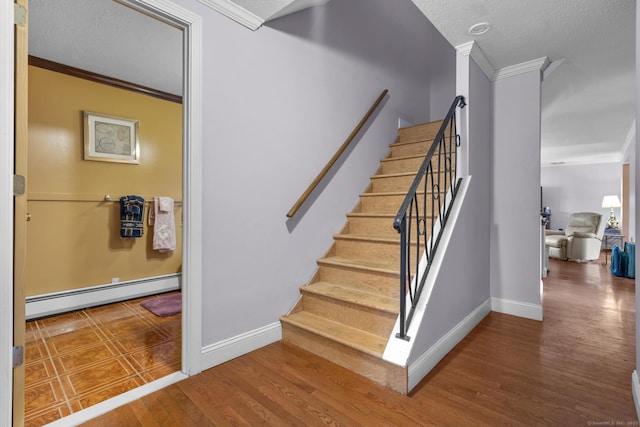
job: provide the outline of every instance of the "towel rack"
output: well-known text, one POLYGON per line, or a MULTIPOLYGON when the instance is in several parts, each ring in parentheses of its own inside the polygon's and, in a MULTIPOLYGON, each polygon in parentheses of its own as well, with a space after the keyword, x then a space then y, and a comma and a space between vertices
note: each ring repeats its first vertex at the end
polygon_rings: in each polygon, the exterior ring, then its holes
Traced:
MULTIPOLYGON (((109 202, 119 202, 119 200, 121 196, 115 196, 113 199, 112 196, 108 194, 104 194, 104 201, 109 202)), ((145 204, 149 204, 153 202, 153 196, 142 196, 145 200, 145 204)), ((182 200, 174 200, 174 204, 178 204, 176 205, 182 204, 182 200)))
MULTIPOLYGON (((102 195, 91 193, 56 193, 52 192, 42 193, 32 192, 27 194, 27 200, 35 202, 98 202, 96 203, 105 202, 119 202, 120 196, 116 196, 108 194, 102 195)), ((145 203, 151 203, 153 199, 153 196, 145 197, 145 203)), ((174 200, 175 205, 180 205, 184 202, 180 200, 174 200)))

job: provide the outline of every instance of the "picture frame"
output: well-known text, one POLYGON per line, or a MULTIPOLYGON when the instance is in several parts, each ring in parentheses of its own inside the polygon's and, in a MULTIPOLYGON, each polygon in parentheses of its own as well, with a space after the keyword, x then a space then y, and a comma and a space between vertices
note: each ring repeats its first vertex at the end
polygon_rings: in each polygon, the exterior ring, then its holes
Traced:
POLYGON ((138 137, 139 120, 108 115, 87 111, 83 111, 84 123, 84 160, 136 164, 140 164, 140 149, 138 137))

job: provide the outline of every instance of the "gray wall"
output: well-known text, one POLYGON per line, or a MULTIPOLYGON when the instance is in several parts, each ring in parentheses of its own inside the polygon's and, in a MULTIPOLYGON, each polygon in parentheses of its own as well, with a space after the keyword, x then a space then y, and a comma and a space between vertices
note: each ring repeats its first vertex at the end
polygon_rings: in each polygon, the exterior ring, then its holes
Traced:
POLYGON ((494 105, 493 84, 471 59, 469 79, 470 83, 469 103, 473 103, 469 108, 469 174, 473 176, 470 192, 470 200, 474 217, 471 223, 471 227, 468 231, 469 239, 473 236, 474 243, 469 263, 472 285, 481 289, 484 296, 488 298, 490 278, 490 257, 492 193, 493 143, 493 126, 492 121, 494 105))
MULTIPOLYGON (((490 295, 490 247, 490 197, 492 140, 491 142, 492 84, 471 58, 458 58, 458 64, 462 65, 468 60, 469 86, 466 90, 468 105, 464 114, 468 117, 468 130, 464 130, 469 137, 467 148, 471 154, 469 161, 469 169, 472 177, 462 209, 451 238, 429 302, 426 309, 423 322, 409 359, 409 364, 413 363, 442 337, 485 301, 490 295)), ((466 89, 459 88, 461 93, 466 89)))
MULTIPOLYGON (((550 166, 541 168, 541 185, 543 189, 543 206, 549 206, 552 212, 551 221, 551 227, 555 229, 566 228, 570 214, 576 212, 595 212, 604 214, 605 219, 609 217, 610 209, 602 208, 602 200, 605 195, 616 195, 621 199, 621 188, 622 166, 618 163, 602 163, 600 164, 550 166)), ((621 208, 614 208, 615 213, 622 227, 621 208)))
POLYGON ((429 73, 430 89, 430 121, 440 120, 445 117, 453 100, 460 93, 456 93, 456 81, 455 77, 456 71, 456 60, 455 51, 452 55, 452 46, 447 42, 443 43, 433 43, 429 55, 430 69, 429 73))
MULTIPOLYGON (((455 58, 455 52, 410 1, 394 2, 383 0, 341 0, 275 20, 253 33, 194 0, 176 1, 204 18, 203 91, 204 184, 203 275, 203 347, 269 325, 288 312, 299 297, 298 287, 306 283, 316 269, 316 260, 324 255, 366 185, 396 135, 398 116, 419 124, 430 119, 432 50, 455 58), (388 88, 390 94, 376 118, 331 176, 291 222, 286 220, 286 212, 338 148, 382 90, 388 88)), ((454 93, 441 95, 450 104, 454 93)), ((454 79, 453 60, 446 60, 452 67, 449 73, 454 79)))
POLYGON ((537 305, 541 305, 540 290, 540 224, 539 220, 540 154, 540 120, 541 78, 538 70, 494 81, 494 117, 493 177, 492 181, 493 191, 491 243, 491 297, 510 300, 537 305))

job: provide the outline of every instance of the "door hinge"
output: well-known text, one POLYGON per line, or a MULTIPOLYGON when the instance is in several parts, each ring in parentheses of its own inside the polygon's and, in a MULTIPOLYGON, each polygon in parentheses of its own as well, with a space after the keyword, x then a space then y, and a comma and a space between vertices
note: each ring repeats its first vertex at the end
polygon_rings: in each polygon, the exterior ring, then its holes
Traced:
POLYGON ((13 367, 14 369, 22 365, 24 361, 24 347, 22 346, 13 346, 12 349, 13 363, 13 367))
POLYGON ((18 26, 23 27, 26 25, 26 8, 21 5, 14 3, 14 24, 18 26))
POLYGON ((14 196, 20 196, 25 194, 26 181, 24 176, 20 175, 14 175, 13 180, 13 188, 14 196))

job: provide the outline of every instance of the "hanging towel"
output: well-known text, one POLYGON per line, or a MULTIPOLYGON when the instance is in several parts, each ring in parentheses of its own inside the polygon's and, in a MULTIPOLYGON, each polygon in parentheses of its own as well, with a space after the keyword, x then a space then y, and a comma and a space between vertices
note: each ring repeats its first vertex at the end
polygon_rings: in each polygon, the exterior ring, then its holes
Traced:
POLYGON ((120 233, 121 237, 126 238, 140 238, 143 234, 144 225, 143 221, 144 215, 144 205, 145 201, 142 197, 134 195, 130 195, 126 196, 122 196, 120 199, 121 226, 120 233))
POLYGON ((154 229, 153 240, 153 249, 162 252, 175 251, 176 245, 174 209, 174 200, 169 197, 154 197, 153 214, 150 209, 148 220, 149 225, 153 225, 154 229))

